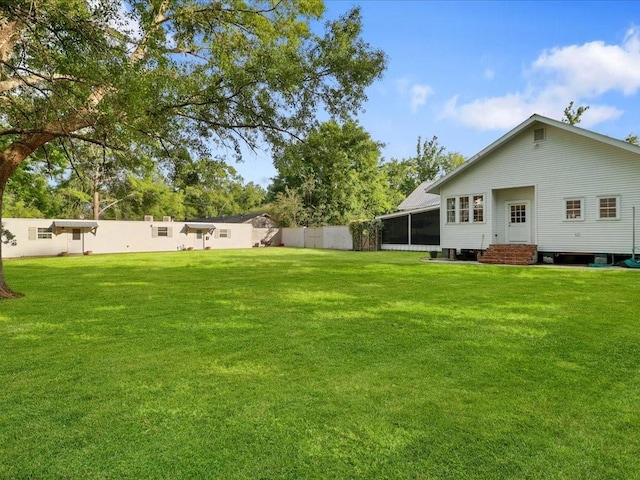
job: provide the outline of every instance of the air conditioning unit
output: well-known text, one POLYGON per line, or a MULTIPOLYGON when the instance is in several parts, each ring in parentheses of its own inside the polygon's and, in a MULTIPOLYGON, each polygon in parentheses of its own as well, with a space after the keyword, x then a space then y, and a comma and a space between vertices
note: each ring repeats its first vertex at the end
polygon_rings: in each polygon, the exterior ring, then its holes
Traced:
POLYGON ((163 222, 170 222, 172 221, 172 217, 170 216, 163 216, 162 219, 163 222))
POLYGON ((151 215, 145 215, 144 217, 144 221, 149 222, 153 222, 153 216, 151 215))

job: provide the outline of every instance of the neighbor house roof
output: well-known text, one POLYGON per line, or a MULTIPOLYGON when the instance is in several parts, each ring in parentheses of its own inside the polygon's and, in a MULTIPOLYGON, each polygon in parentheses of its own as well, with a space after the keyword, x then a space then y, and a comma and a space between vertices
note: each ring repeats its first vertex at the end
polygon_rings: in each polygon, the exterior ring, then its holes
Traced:
POLYGON ((628 142, 610 137, 572 125, 535 114, 523 122, 478 153, 454 170, 428 187, 427 191, 431 193, 436 194, 440 192, 440 187, 456 177, 470 167, 479 162, 498 149, 522 132, 534 124, 542 124, 550 126, 619 148, 638 154, 640 154, 640 147, 639 147, 628 142))
POLYGON ((195 219, 192 221, 201 221, 221 223, 246 223, 253 219, 257 217, 271 217, 266 213, 260 212, 258 213, 249 213, 245 214, 224 216, 203 218, 199 219, 195 219))
POLYGON ((407 196, 403 202, 398 206, 398 210, 403 211, 410 210, 425 209, 431 207, 436 207, 440 205, 440 195, 429 193, 426 192, 434 182, 433 180, 428 180, 421 183, 412 193, 407 196))

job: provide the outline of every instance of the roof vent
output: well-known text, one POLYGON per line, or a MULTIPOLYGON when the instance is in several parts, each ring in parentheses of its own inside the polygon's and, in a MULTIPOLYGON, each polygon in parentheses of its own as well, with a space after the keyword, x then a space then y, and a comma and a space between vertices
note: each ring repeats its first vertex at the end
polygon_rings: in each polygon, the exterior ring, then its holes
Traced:
POLYGON ((545 140, 545 128, 536 128, 534 131, 534 142, 541 141, 545 140))
POLYGON ((147 222, 153 222, 153 216, 151 215, 145 215, 144 217, 144 221, 147 222))
POLYGON ((172 217, 170 216, 163 216, 162 219, 163 217, 162 221, 165 222, 170 222, 172 221, 172 217))

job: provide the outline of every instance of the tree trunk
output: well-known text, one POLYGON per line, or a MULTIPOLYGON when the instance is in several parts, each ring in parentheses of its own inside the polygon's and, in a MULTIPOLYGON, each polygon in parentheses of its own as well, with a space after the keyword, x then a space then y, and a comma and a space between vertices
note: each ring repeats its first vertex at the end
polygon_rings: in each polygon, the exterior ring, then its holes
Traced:
MULTIPOLYGON (((10 177, 18 166, 34 151, 42 145, 51 140, 52 136, 48 134, 36 134, 23 139, 12 144, 0 153, 0 223, 2 220, 2 214, 4 194, 8 181, 10 177)), ((0 300, 3 299, 22 297, 23 295, 12 290, 7 284, 5 280, 2 258, 2 242, 0 242, 0 300)))
MULTIPOLYGON (((6 284, 5 280, 2 256, 2 241, 0 241, 0 300, 4 299, 22 297, 23 294, 14 291, 6 284)), ((3 161, 0 168, 0 223, 2 219, 2 211, 4 191, 10 174, 8 175, 4 174, 5 166, 3 161)))
POLYGON ((93 198, 93 219, 95 220, 99 220, 100 213, 99 192, 95 186, 94 185, 93 198))

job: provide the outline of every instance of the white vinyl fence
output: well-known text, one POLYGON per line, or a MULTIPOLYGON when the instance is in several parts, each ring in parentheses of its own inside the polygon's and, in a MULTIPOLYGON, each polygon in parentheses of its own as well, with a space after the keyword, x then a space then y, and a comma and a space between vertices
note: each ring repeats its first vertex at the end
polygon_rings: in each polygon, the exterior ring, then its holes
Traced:
POLYGON ((308 227, 286 228, 282 229, 282 244, 287 247, 310 248, 320 248, 342 250, 353 250, 352 238, 348 226, 327 226, 323 227, 308 227))

